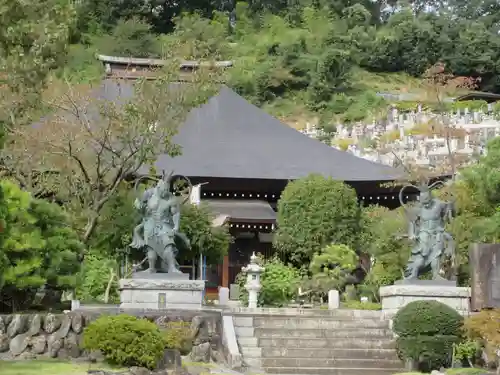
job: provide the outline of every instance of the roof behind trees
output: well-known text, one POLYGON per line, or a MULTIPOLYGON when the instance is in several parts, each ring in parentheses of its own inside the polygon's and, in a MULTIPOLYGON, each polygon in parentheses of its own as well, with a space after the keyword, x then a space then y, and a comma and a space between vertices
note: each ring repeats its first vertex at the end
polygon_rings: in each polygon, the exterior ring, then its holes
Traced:
MULTIPOLYGON (((161 170, 172 170, 176 173, 192 177, 205 177, 290 180, 300 178, 312 173, 320 174, 344 181, 386 181, 401 178, 402 173, 397 169, 357 157, 349 153, 340 151, 295 130, 250 103, 226 86, 222 86, 218 94, 209 99, 207 103, 191 111, 175 138, 175 142, 182 146, 182 155, 172 158, 167 155, 160 155, 155 166, 161 170)), ((121 83, 119 88, 113 80, 105 80, 101 93, 107 100, 116 100, 120 97, 131 97, 133 93, 132 83, 121 83)))

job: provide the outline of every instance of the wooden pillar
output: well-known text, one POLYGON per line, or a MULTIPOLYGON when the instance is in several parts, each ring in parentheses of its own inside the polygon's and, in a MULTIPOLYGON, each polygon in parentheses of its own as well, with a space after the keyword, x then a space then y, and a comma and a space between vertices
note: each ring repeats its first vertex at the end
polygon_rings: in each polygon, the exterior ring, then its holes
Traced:
POLYGON ((226 289, 229 285, 228 281, 229 277, 229 255, 225 255, 223 259, 222 270, 222 287, 226 287, 226 289))

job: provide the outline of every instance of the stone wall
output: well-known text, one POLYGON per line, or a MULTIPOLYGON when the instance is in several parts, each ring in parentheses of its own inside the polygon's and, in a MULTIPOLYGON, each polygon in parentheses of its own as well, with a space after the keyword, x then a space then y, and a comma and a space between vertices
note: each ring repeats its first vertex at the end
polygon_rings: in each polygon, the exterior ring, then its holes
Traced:
POLYGON ((81 357, 80 343, 85 322, 84 316, 80 314, 52 314, 36 314, 30 315, 24 314, 4 315, 0 315, 0 359, 10 359, 19 357, 24 359, 31 358, 35 356, 42 355, 54 358, 59 357, 81 357))
POLYGON ((224 362, 224 354, 222 339, 222 320, 221 313, 217 311, 179 310, 151 311, 125 311, 118 309, 100 309, 102 310, 79 311, 63 314, 22 314, 0 315, 0 359, 30 359, 38 356, 56 358, 76 358, 89 356, 80 349, 84 327, 103 314, 112 315, 124 313, 153 321, 161 328, 166 328, 169 322, 177 322, 181 321, 190 323, 190 332, 193 342, 193 349, 189 356, 192 361, 203 362, 224 362))

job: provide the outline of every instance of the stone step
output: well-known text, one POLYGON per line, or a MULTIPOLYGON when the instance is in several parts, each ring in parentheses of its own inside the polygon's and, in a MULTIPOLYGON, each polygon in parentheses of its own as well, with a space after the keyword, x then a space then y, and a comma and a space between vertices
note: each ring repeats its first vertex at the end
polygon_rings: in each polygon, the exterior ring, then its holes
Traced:
MULTIPOLYGON (((292 358, 296 359, 307 358, 315 358, 323 361, 323 359, 362 359, 385 360, 399 360, 396 351, 393 349, 381 349, 377 348, 367 349, 354 349, 350 348, 338 349, 311 349, 307 348, 292 349, 276 347, 267 348, 261 352, 262 358, 292 358)), ((245 357, 245 353, 243 350, 243 354, 245 357)))
POLYGON ((257 328, 255 330, 255 336, 259 338, 301 338, 305 339, 310 338, 382 338, 392 339, 393 335, 392 331, 390 329, 378 328, 373 328, 361 329, 357 328, 345 329, 344 328, 331 330, 319 329, 315 328, 311 329, 285 329, 281 328, 277 329, 257 328))
POLYGON ((239 337, 237 340, 237 341, 241 348, 242 347, 258 347, 258 338, 256 337, 239 337))
POLYGON ((241 316, 234 316, 233 319, 233 325, 236 327, 253 327, 253 317, 241 316))
POLYGON ((238 339, 241 338, 249 338, 254 337, 254 328, 250 327, 240 327, 236 326, 235 329, 236 336, 238 339))
POLYGON ((261 358, 262 356, 262 348, 256 347, 241 347, 241 353, 245 359, 250 358, 261 358))
POLYGON ((306 329, 346 329, 350 328, 365 329, 371 328, 384 329, 389 329, 389 322, 377 319, 344 320, 330 319, 302 318, 283 317, 279 318, 275 317, 271 318, 256 317, 253 321, 253 327, 256 328, 283 329, 293 329, 297 330, 306 329))
POLYGON ((259 347, 264 348, 274 348, 272 347, 295 349, 307 348, 312 349, 319 349, 323 348, 328 349, 335 349, 339 348, 350 349, 395 349, 395 341, 387 339, 370 339, 362 338, 340 339, 323 339, 319 338, 315 339, 275 338, 261 338, 259 341, 259 347))
POLYGON ((311 367, 324 368, 322 367, 331 368, 337 367, 340 368, 372 368, 395 369, 399 369, 404 366, 400 360, 367 359, 347 358, 340 359, 328 358, 323 358, 319 360, 316 358, 288 358, 279 357, 275 358, 261 358, 261 365, 263 368, 272 367, 306 368, 311 367))
POLYGON ((306 368, 302 367, 301 368, 279 367, 267 367, 263 370, 269 374, 294 375, 364 375, 392 375, 396 373, 402 373, 406 372, 402 368, 397 370, 392 369, 376 368, 332 368, 324 367, 326 368, 310 367, 306 368))
POLYGON ((291 316, 312 317, 318 318, 329 317, 340 319, 382 319, 383 315, 381 311, 373 310, 364 310, 342 309, 329 310, 323 309, 308 309, 286 308, 259 308, 255 309, 243 308, 234 308, 229 311, 223 313, 226 315, 231 315, 234 317, 273 317, 291 316))

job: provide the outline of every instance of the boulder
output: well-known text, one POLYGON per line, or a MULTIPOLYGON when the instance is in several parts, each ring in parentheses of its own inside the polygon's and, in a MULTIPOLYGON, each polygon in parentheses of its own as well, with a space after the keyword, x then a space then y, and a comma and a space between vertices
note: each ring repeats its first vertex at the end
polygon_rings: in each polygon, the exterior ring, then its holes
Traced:
POLYGON ((129 370, 130 375, 151 375, 151 371, 145 368, 141 367, 131 367, 129 370))
POLYGON ((72 321, 70 316, 65 314, 62 318, 61 324, 59 329, 50 336, 54 336, 55 339, 63 339, 67 336, 69 331, 71 327, 72 321))
POLYGON ((26 317, 20 314, 17 314, 13 316, 12 320, 8 326, 7 331, 7 333, 8 337, 12 338, 19 334, 24 333, 26 328, 26 317))
POLYGON ((49 334, 53 333, 59 329, 61 325, 61 320, 62 316, 50 313, 46 315, 44 325, 44 331, 49 334))
POLYGON ((35 354, 41 354, 45 353, 47 345, 47 340, 45 336, 41 335, 37 336, 35 336, 31 337, 29 344, 31 347, 31 351, 35 354))
POLYGON ((64 339, 59 339, 55 338, 51 335, 48 339, 47 341, 48 349, 48 354, 51 358, 55 358, 57 357, 60 350, 63 347, 64 343, 64 339))
POLYGON ((84 320, 81 314, 75 314, 72 316, 71 323, 71 327, 74 332, 78 334, 79 334, 83 331, 84 321, 84 320))
POLYGON ((195 346, 194 345, 191 352, 189 355, 191 361, 196 362, 203 362, 207 363, 210 362, 211 354, 211 346, 210 342, 206 342, 195 346))
POLYGON ((159 361, 157 365, 157 370, 170 369, 177 369, 182 367, 182 361, 181 356, 179 350, 173 349, 165 349, 163 356, 159 361))
POLYGON ((18 356, 24 352, 28 346, 30 342, 30 336, 29 336, 25 334, 20 334, 10 340, 9 347, 9 349, 12 355, 17 356, 18 356))
POLYGON ((69 332, 65 339, 64 340, 64 348, 69 356, 73 358, 77 358, 80 356, 81 352, 79 345, 78 338, 77 334, 73 332, 69 332))
POLYGON ((5 333, 0 333, 0 354, 9 350, 9 340, 10 342, 8 335, 5 333))
MULTIPOLYGON (((28 325, 26 325, 28 328, 27 332, 19 334, 10 340, 9 346, 10 352, 15 356, 17 356, 24 352, 30 343, 31 341, 31 337, 37 335, 40 331, 42 323, 41 315, 37 314, 30 317, 28 325)), ((16 320, 15 318, 11 323, 12 326, 16 320)))
POLYGON ((14 316, 10 314, 8 315, 2 315, 2 319, 5 325, 5 327, 9 327, 8 326, 11 322, 13 317, 14 316))

